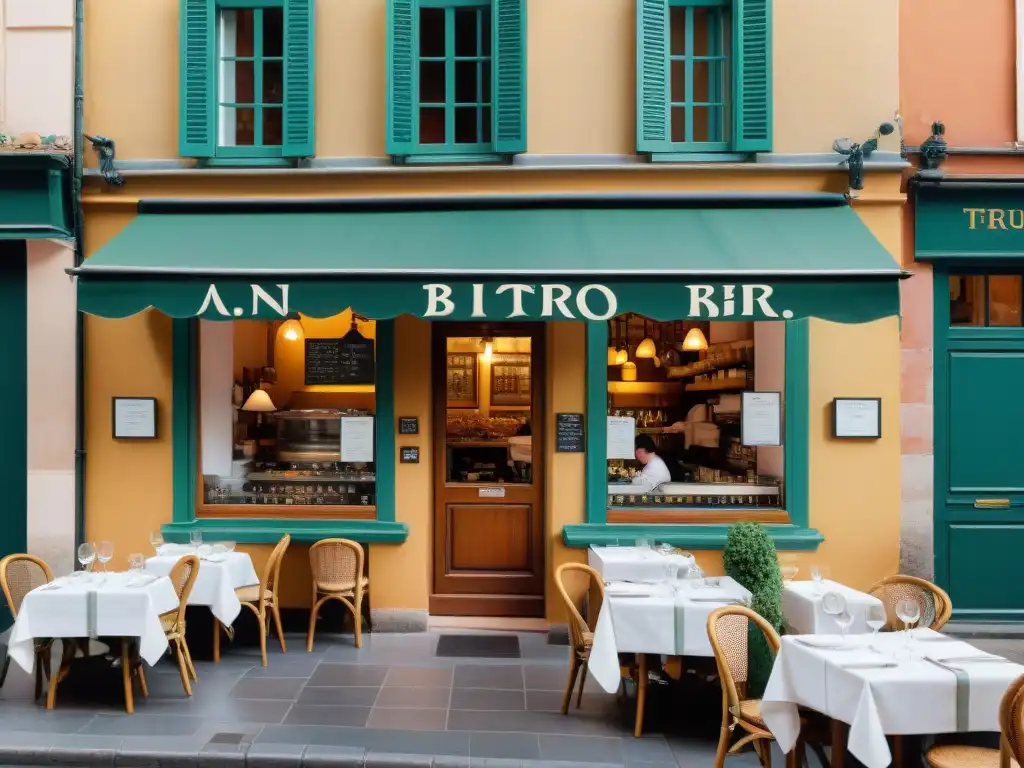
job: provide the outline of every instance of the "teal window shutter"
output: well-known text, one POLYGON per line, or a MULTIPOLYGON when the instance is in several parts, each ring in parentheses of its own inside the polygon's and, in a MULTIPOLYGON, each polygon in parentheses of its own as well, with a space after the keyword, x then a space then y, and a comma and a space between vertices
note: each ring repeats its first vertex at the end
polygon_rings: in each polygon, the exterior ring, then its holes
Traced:
POLYGON ((315 0, 286 0, 284 11, 284 98, 282 155, 286 157, 309 157, 315 154, 315 88, 314 65, 315 36, 314 15, 315 0))
POLYGON ((771 0, 734 0, 733 27, 733 47, 736 64, 734 69, 735 85, 735 110, 734 147, 737 152, 766 152, 772 149, 772 74, 771 29, 771 0))
POLYGON ((494 124, 492 132, 495 152, 502 154, 522 153, 526 151, 526 116, 527 112, 526 91, 526 0, 492 0, 492 91, 494 102, 492 111, 494 124))
POLYGON ((184 157, 206 158, 214 156, 215 144, 215 124, 214 115, 217 85, 214 65, 216 13, 214 0, 181 0, 180 13, 180 47, 179 154, 184 157))
POLYGON ((417 72, 418 0, 388 0, 388 91, 386 153, 393 156, 402 156, 412 154, 417 144, 416 127, 417 72))
POLYGON ((636 0, 637 100, 637 151, 643 153, 671 151, 669 126, 669 71, 668 38, 669 16, 668 0, 636 0))

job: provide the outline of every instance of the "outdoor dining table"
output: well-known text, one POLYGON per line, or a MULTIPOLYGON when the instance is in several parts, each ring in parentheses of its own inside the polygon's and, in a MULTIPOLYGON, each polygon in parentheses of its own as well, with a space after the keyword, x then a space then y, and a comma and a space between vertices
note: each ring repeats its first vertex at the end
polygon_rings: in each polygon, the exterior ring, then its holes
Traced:
POLYGON ((599 685, 607 692, 615 692, 620 684, 619 653, 627 653, 675 656, 714 657, 707 632, 707 620, 713 611, 725 605, 749 602, 751 596, 748 591, 728 575, 705 580, 685 579, 649 584, 625 582, 610 582, 605 588, 605 603, 598 616, 588 668, 599 685))
POLYGON ((588 554, 589 565, 596 569, 604 581, 647 581, 656 582, 668 579, 668 568, 674 566, 673 577, 678 578, 685 577, 687 572, 695 563, 695 557, 672 550, 664 552, 648 547, 624 546, 596 546, 590 548, 588 554))
MULTIPOLYGON (((784 636, 761 702, 761 716, 785 753, 794 748, 800 729, 799 707, 810 709, 848 726, 847 750, 868 768, 885 768, 893 762, 886 736, 999 731, 998 714, 1001 698, 1009 684, 1024 672, 1024 667, 923 627, 910 633, 898 632, 851 636, 844 643, 839 636, 784 636)), ((841 767, 845 752, 834 743, 832 768, 841 767)))
POLYGON ((812 581, 794 581, 783 586, 782 605, 788 634, 840 634, 840 629, 833 616, 826 613, 824 606, 824 596, 830 592, 837 593, 845 598, 848 611, 853 621, 847 632, 853 634, 865 633, 871 631, 866 623, 866 612, 869 605, 881 606, 882 602, 876 597, 836 582, 827 580, 819 584, 812 581))

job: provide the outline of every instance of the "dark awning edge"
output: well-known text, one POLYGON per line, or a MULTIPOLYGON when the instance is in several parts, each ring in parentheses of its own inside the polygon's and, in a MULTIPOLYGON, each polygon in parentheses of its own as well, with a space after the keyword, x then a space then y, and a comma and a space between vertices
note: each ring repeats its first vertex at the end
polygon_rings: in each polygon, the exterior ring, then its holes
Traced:
POLYGON ((162 198, 140 199, 136 205, 139 214, 219 214, 329 212, 340 213, 457 211, 476 210, 533 210, 554 207, 586 210, 652 208, 787 208, 798 207, 807 208, 849 206, 849 197, 840 193, 818 192, 723 192, 611 193, 559 193, 480 195, 444 195, 431 197, 391 196, 382 197, 221 199, 207 198, 162 198))

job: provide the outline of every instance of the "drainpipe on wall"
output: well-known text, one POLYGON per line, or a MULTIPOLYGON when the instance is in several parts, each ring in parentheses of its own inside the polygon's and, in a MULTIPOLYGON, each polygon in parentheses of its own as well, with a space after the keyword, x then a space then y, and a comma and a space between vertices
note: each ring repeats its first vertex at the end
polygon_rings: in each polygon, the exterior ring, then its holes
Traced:
MULTIPOLYGON (((77 268, 84 260, 84 219, 82 207, 82 193, 84 138, 84 70, 83 58, 84 38, 84 0, 75 0, 74 55, 74 162, 72 178, 72 203, 74 215, 75 244, 74 263, 77 268)), ((75 411, 76 415, 75 436, 75 526, 76 546, 85 539, 85 404, 84 389, 85 339, 84 316, 79 310, 76 314, 76 335, 75 356, 76 374, 75 411)))

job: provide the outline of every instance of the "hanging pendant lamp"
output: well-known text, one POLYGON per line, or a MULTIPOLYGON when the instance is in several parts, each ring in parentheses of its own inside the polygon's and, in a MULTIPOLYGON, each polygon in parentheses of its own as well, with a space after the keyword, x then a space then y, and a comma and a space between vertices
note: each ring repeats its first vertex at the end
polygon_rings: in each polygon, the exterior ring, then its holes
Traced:
POLYGON ((708 343, 704 334, 700 328, 694 327, 689 330, 684 339, 682 346, 684 351, 702 351, 708 349, 708 343))

